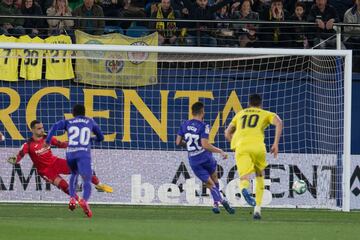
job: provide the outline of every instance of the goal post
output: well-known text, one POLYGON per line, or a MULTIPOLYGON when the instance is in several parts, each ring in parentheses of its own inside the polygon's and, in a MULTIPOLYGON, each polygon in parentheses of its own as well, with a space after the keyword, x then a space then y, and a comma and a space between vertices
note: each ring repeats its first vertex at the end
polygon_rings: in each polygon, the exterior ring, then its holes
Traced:
MULTIPOLYGON (((350 210, 351 142, 351 112, 352 52, 348 50, 270 49, 147 46, 137 45, 133 46, 89 44, 45 44, 7 43, 1 42, 0 49, 14 49, 69 51, 76 53, 65 57, 73 59, 75 81, 48 80, 32 81, 21 80, 14 82, 0 81, 1 110, 4 115, 10 115, 20 135, 6 123, 3 129, 7 138, 2 147, 6 156, 14 154, 26 137, 31 136, 25 123, 35 115, 49 127, 61 117, 69 117, 71 104, 82 102, 91 107, 91 113, 107 136, 106 142, 94 146, 93 156, 96 173, 105 182, 116 186, 114 195, 94 193, 93 200, 102 203, 194 205, 210 205, 208 194, 195 178, 187 162, 186 153, 175 147, 173 141, 180 123, 189 117, 189 106, 196 98, 205 102, 207 115, 204 119, 212 125, 214 144, 230 151, 222 132, 236 111, 246 106, 247 98, 250 93, 259 92, 264 98, 264 107, 279 114, 285 121, 279 160, 270 159, 266 174, 268 181, 268 205, 277 207, 300 206, 350 210), (144 85, 126 85, 118 86, 96 83, 83 82, 78 76, 86 72, 93 72, 96 67, 107 61, 106 66, 111 74, 118 74, 126 66, 114 59, 115 53, 156 53, 156 58, 142 60, 155 62, 157 80, 144 85), (290 183, 301 177, 308 177, 310 191, 298 197, 291 191, 290 183), (81 60, 90 62, 83 68, 75 64, 81 60)), ((0 176, 6 189, 0 193, 4 201, 60 201, 67 198, 54 189, 48 190, 43 186, 41 190, 34 178, 29 180, 30 190, 24 190, 24 185, 16 185, 17 173, 12 167, 2 162, 0 176), (8 182, 13 183, 11 192, 8 182)), ((219 160, 223 190, 234 205, 245 206, 244 202, 236 189, 238 184, 233 155, 228 162, 219 160)), ((270 145, 274 133, 272 128, 266 132, 266 146, 270 145)), ((134 75, 141 70, 142 65, 135 61, 132 66, 134 75)), ((55 149, 54 153, 64 156, 63 150, 55 149)), ((115 75, 110 81, 117 81, 115 75)))

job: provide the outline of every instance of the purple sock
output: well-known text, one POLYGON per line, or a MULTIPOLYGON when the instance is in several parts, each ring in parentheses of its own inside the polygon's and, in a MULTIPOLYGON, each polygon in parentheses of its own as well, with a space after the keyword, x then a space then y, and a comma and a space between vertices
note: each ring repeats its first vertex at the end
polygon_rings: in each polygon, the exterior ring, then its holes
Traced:
POLYGON ((86 201, 88 201, 90 197, 91 193, 91 176, 85 176, 87 177, 83 177, 83 199, 86 201))
POLYGON ((76 194, 77 177, 78 176, 76 173, 72 173, 70 177, 69 184, 69 195, 74 198, 75 198, 76 194))
POLYGON ((215 186, 214 187, 210 189, 212 197, 213 197, 214 202, 221 202, 222 200, 222 198, 218 188, 215 186))
POLYGON ((215 185, 218 190, 220 190, 219 182, 216 182, 215 185))

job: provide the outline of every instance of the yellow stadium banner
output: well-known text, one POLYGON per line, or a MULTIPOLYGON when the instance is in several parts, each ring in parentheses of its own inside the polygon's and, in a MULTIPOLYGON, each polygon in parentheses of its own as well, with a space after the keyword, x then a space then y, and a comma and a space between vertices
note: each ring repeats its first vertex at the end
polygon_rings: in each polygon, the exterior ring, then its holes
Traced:
MULTIPOLYGON (((101 86, 109 86, 128 87, 143 86, 157 84, 157 53, 133 52, 124 52, 84 51, 77 51, 76 56, 77 56, 75 69, 77 82, 82 83, 101 86)), ((127 36, 115 33, 101 36, 91 35, 78 30, 75 31, 76 41, 79 44, 100 44, 123 45, 138 45, 143 46, 145 45, 158 46, 158 37, 157 33, 138 38, 127 37, 127 36)))

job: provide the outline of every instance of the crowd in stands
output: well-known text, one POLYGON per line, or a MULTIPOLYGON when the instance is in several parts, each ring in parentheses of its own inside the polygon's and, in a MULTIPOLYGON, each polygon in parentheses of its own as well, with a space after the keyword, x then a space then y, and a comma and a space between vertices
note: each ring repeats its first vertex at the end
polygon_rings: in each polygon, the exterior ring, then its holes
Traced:
MULTIPOLYGON (((123 33, 134 26, 142 27, 144 35, 155 31, 159 32, 159 45, 184 45, 248 47, 266 47, 285 48, 289 47, 302 48, 334 48, 336 44, 334 25, 339 22, 360 24, 360 0, 0 0, 0 15, 63 16, 130 18, 149 18, 166 19, 170 21, 146 21, 141 22, 121 21, 105 21, 101 19, 90 20, 78 19, 66 19, 0 18, 0 34, 39 36, 45 36, 57 34, 65 34, 72 35, 76 28, 91 34, 99 35, 111 32, 123 33), (273 24, 259 24, 227 23, 222 20, 234 20, 267 21, 273 24), (307 21, 315 24, 309 26, 293 25, 280 25, 276 23, 284 21, 307 21), (171 21, 176 19, 189 19, 195 21, 183 22, 171 21), (196 20, 217 20, 217 23, 200 22, 196 20)), ((344 27, 344 48, 360 49, 360 27, 344 27)))

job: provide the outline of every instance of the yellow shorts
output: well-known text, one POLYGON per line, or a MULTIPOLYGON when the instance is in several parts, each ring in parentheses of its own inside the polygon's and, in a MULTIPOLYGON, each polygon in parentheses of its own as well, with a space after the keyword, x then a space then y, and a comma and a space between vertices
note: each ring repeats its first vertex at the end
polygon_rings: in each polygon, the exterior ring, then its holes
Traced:
POLYGON ((235 156, 238 173, 240 177, 253 173, 258 172, 260 172, 265 169, 268 164, 266 160, 266 149, 264 144, 260 144, 252 143, 254 144, 250 144, 242 145, 236 148, 235 152, 235 156))

